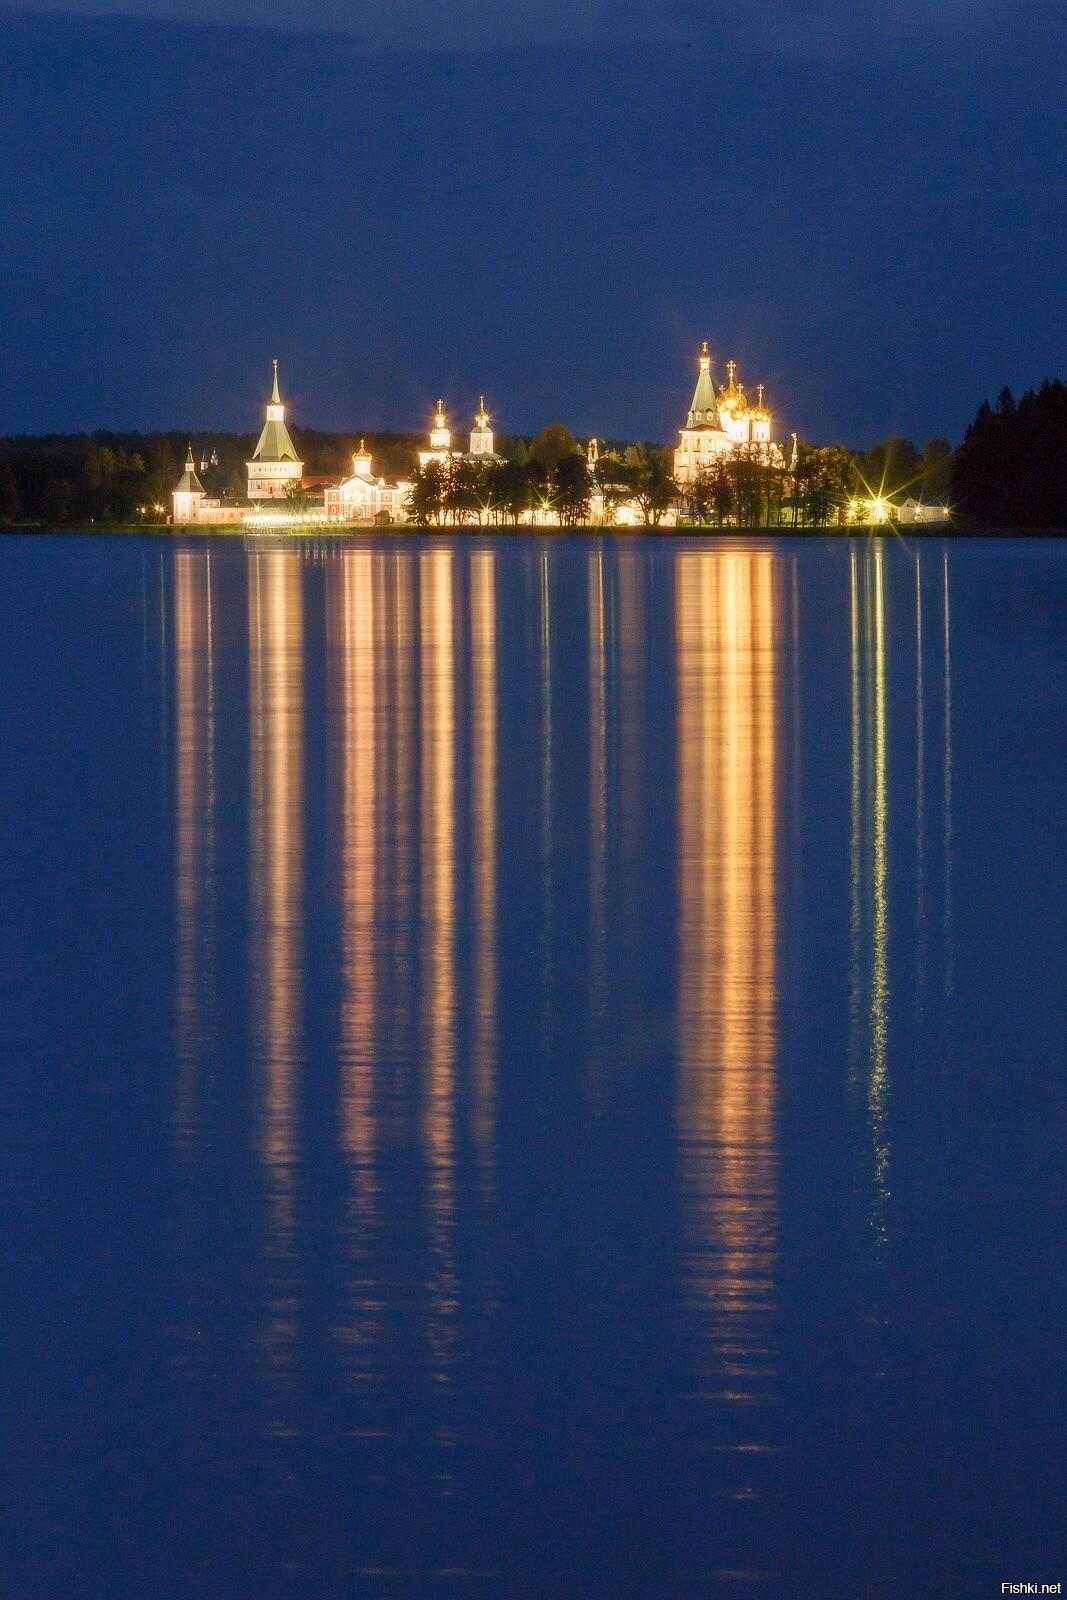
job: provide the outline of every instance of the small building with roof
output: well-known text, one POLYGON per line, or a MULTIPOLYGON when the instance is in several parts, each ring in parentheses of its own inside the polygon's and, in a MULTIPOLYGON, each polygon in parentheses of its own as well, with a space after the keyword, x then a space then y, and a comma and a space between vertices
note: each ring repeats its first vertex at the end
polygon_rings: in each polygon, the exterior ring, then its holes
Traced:
POLYGON ((172 523, 177 526, 227 526, 240 525, 246 509, 240 504, 209 497, 196 471, 191 441, 188 446, 185 469, 172 494, 172 523))
POLYGON ((196 470, 191 440, 188 447, 184 472, 176 485, 172 495, 173 520, 175 524, 191 524, 199 521, 199 513, 206 497, 206 492, 196 470))

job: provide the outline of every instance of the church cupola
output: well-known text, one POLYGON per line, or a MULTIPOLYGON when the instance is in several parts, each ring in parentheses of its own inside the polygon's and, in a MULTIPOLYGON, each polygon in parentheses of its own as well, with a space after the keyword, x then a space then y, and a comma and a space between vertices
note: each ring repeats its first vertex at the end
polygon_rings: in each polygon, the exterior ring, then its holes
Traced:
POLYGON ((451 432, 448 426, 447 418, 444 408, 443 400, 439 398, 430 433, 430 446, 432 451, 448 451, 451 447, 451 432))
POLYGON ((714 428, 718 427, 718 415, 711 373, 711 358, 707 340, 702 343, 698 364, 698 376, 686 428, 694 429, 709 427, 714 428))
POLYGON ((751 437, 753 442, 764 444, 770 442, 770 432, 772 419, 770 411, 765 405, 764 394, 764 386, 761 382, 756 388, 757 398, 756 405, 751 408, 749 415, 751 427, 751 437))
POLYGON ((354 475, 368 479, 372 477, 372 455, 365 447, 365 440, 361 438, 359 450, 354 453, 352 458, 354 475))
POLYGON ((490 424, 491 419, 486 409, 484 395, 480 399, 479 409, 475 417, 475 426, 470 435, 470 454, 480 456, 486 456, 494 454, 494 436, 490 424))
POLYGON ((737 383, 737 363, 731 359, 727 364, 728 383, 720 388, 718 400, 719 419, 723 429, 733 444, 744 444, 749 442, 750 432, 748 407, 743 385, 737 383))
POLYGON ((731 359, 727 364, 728 383, 720 388, 719 405, 722 410, 732 412, 739 408, 742 401, 742 393, 739 389, 736 382, 736 375, 737 369, 736 362, 731 359))

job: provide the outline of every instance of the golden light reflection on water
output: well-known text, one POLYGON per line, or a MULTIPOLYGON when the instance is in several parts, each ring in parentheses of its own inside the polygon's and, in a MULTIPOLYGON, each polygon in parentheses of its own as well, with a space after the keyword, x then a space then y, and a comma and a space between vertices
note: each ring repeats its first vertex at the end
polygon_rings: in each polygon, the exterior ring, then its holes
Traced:
POLYGON ((643 792, 646 775, 645 763, 648 732, 644 694, 645 675, 643 670, 646 617, 644 586, 644 556, 632 547, 623 547, 616 556, 618 588, 618 649, 617 668, 618 690, 619 790, 617 806, 624 862, 632 866, 639 858, 642 844, 643 792))
POLYGON ((303 563, 299 552, 273 550, 252 556, 249 572, 250 856, 252 1019, 255 1061, 262 1078, 263 1094, 258 1143, 267 1176, 270 1212, 266 1248, 268 1267, 264 1345, 269 1365, 279 1371, 291 1360, 298 1297, 294 1284, 294 1221, 297 1150, 297 1076, 301 1053, 302 921, 304 838, 304 658, 303 563))
POLYGON ((850 551, 851 713, 850 864, 851 881, 850 1038, 850 1081, 854 1094, 862 1094, 866 1108, 870 1169, 870 1222, 879 1251, 885 1244, 889 1187, 889 1042, 891 993, 889 943, 890 919, 888 690, 885 553, 879 540, 867 552, 850 551))
POLYGON ((485 1171, 491 1169, 496 1083, 498 976, 497 925, 498 822, 497 817, 498 748, 496 576, 496 556, 492 550, 475 551, 471 559, 471 639, 472 803, 474 962, 474 1020, 473 1065, 474 1130, 485 1171))
POLYGON ((176 1145, 182 1155, 190 1154, 197 1140, 202 1112, 198 1105, 198 1080, 210 1035, 216 1026, 216 789, 215 756, 216 730, 211 575, 210 557, 202 558, 184 550, 175 555, 174 598, 175 706, 175 886, 177 921, 176 968, 176 1044, 178 1068, 175 1114, 176 1145))
POLYGON ((769 1323, 775 1308, 778 1194, 775 1140, 777 1021, 777 810, 780 774, 780 584, 776 557, 764 552, 686 551, 676 561, 676 632, 678 706, 679 1034, 679 1126, 689 1220, 685 1267, 690 1297, 716 1357, 721 1390, 716 1397, 738 1408, 762 1397, 767 1384, 769 1323))
POLYGON ((337 802, 341 823, 340 870, 343 987, 341 1005, 342 1078, 341 1099, 342 1140, 350 1161, 360 1233, 365 1237, 372 1231, 377 1201, 375 1091, 380 866, 378 806, 381 778, 376 720, 378 708, 376 633, 381 597, 381 558, 365 550, 345 549, 327 573, 330 655, 336 674, 339 723, 338 762, 341 784, 337 802))
POLYGON ((607 639, 604 556, 602 545, 589 554, 587 568, 589 656, 589 823, 590 1009, 595 1022, 601 1018, 605 1006, 606 962, 607 812, 608 808, 607 773, 608 756, 607 735, 607 639))
POLYGON ((456 895, 456 675, 452 552, 442 548, 423 551, 419 558, 421 836, 420 840, 422 1056, 423 1139, 429 1177, 429 1225, 432 1256, 430 1338, 432 1363, 438 1378, 447 1378, 451 1368, 457 1297, 455 1265, 456 1063, 456 895))

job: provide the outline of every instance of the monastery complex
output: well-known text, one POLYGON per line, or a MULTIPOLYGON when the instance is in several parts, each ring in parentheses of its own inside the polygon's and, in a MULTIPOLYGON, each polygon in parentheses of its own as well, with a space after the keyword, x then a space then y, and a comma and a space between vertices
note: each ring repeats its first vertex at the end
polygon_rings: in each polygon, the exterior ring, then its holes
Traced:
MULTIPOLYGON (((308 477, 288 428, 275 360, 272 389, 258 443, 247 465, 247 496, 243 501, 209 498, 198 475, 190 445, 184 472, 172 494, 172 522, 178 526, 230 526, 268 529, 289 526, 398 523, 408 521, 412 479, 389 481, 375 474, 372 457, 362 442, 352 458, 352 474, 335 478, 308 477)), ((782 447, 773 437, 774 417, 765 403, 763 384, 757 385, 754 402, 748 398, 733 361, 726 362, 726 381, 715 388, 707 342, 699 353, 696 389, 674 453, 673 477, 682 492, 700 475, 739 451, 780 470, 788 466, 782 447)), ((467 461, 482 465, 502 459, 495 450, 494 434, 483 396, 465 447, 453 435, 443 401, 439 399, 424 448, 416 452, 419 469, 467 461)), ((593 438, 586 449, 591 491, 590 522, 631 525, 640 520, 635 507, 605 496, 598 477, 601 462, 599 442, 593 438)), ((522 520, 535 525, 550 525, 557 520, 550 507, 529 510, 522 520)), ((676 519, 677 510, 665 515, 666 524, 676 519)), ((796 438, 793 434, 792 466, 796 458, 796 438)))

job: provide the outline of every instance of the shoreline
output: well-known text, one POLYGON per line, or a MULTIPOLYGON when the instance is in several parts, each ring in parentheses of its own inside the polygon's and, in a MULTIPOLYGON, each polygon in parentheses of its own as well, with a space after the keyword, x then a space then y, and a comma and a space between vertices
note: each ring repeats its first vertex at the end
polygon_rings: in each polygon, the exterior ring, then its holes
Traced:
POLYGON ((754 537, 778 539, 805 538, 843 539, 881 537, 905 540, 979 538, 1023 539, 1067 537, 1067 526, 1054 528, 1005 528, 934 523, 803 527, 762 526, 740 527, 692 526, 662 528, 642 525, 617 527, 589 524, 566 527, 511 526, 499 524, 471 524, 420 526, 408 522, 382 525, 349 524, 285 529, 248 529, 236 526, 162 525, 51 526, 42 524, 14 524, 0 527, 0 534, 21 537, 146 537, 156 539, 186 538, 291 541, 408 537, 535 537, 554 539, 578 536, 628 539, 644 537, 680 540, 695 538, 741 539, 754 537))

